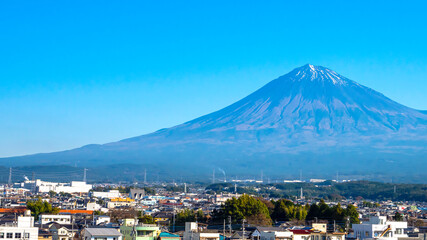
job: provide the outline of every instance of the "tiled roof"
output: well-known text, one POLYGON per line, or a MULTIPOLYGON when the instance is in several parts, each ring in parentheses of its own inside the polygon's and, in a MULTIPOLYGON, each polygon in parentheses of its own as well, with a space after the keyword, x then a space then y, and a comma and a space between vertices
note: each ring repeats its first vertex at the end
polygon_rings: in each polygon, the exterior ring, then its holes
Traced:
POLYGON ((122 236, 122 234, 117 230, 113 228, 86 228, 85 231, 86 231, 93 236, 122 236))

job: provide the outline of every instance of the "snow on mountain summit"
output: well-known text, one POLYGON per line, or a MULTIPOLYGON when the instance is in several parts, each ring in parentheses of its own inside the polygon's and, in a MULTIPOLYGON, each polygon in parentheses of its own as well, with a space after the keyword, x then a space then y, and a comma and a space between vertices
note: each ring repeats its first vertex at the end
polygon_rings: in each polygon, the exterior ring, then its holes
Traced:
POLYGON ((310 81, 329 81, 335 84, 343 85, 348 84, 349 80, 342 76, 338 74, 334 71, 324 67, 311 65, 310 63, 299 68, 297 68, 290 72, 289 75, 290 75, 292 80, 297 81, 309 80, 310 81))

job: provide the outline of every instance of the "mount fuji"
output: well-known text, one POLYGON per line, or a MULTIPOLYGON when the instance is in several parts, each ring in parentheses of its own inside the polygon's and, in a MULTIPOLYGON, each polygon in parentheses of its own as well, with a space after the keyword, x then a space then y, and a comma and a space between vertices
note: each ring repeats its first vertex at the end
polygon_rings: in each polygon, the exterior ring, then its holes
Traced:
POLYGON ((355 175, 369 174, 390 176, 398 174, 425 174, 427 162, 427 112, 413 109, 402 105, 373 90, 324 67, 307 64, 292 71, 270 82, 255 92, 235 103, 220 110, 171 128, 163 129, 149 134, 100 145, 89 145, 73 150, 0 159, 0 163, 12 162, 16 165, 36 165, 63 164, 89 166, 99 166, 109 164, 137 164, 158 169, 166 169, 172 174, 206 174, 214 168, 222 168, 232 174, 256 174, 261 170, 271 175, 286 175, 302 169, 314 176, 326 176, 337 171, 355 175))

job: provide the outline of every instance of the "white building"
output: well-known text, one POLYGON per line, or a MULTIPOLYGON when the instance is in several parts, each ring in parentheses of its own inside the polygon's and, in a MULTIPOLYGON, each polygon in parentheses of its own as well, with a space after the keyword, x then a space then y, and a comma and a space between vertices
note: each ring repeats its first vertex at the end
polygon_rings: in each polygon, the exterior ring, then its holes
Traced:
POLYGON ((291 231, 283 229, 284 228, 274 227, 258 227, 252 234, 252 238, 255 240, 291 240, 292 238, 293 233, 291 231))
POLYGON ((122 240, 122 234, 117 230, 113 228, 86 228, 82 231, 84 232, 83 236, 83 240, 100 240, 98 239, 107 240, 122 240))
POLYGON ((110 223, 111 219, 109 216, 103 215, 98 215, 94 217, 95 225, 106 224, 110 223))
POLYGON ((398 238, 409 237, 403 232, 407 227, 407 222, 388 221, 386 217, 377 215, 370 217, 369 221, 359 224, 353 224, 352 228, 354 232, 348 237, 364 240, 398 240, 398 238))
POLYGON ((108 199, 116 198, 120 198, 121 196, 119 190, 111 190, 107 192, 93 192, 91 193, 91 197, 102 198, 110 198, 108 199))
POLYGON ((34 181, 30 180, 27 180, 23 182, 18 184, 18 188, 19 187, 25 188, 30 190, 34 190, 40 193, 48 193, 49 191, 53 191, 58 193, 62 192, 67 193, 85 193, 89 192, 92 188, 92 185, 88 184, 85 183, 87 182, 77 181, 73 181, 70 183, 66 183, 46 182, 39 179, 38 179, 34 181))
POLYGON ((19 216, 16 222, 9 223, 4 225, 0 226, 0 239, 6 239, 33 240, 37 240, 38 238, 38 227, 34 227, 34 217, 30 216, 29 210, 28 212, 26 212, 25 216, 19 216))
POLYGON ((46 224, 51 222, 55 222, 61 224, 71 224, 71 215, 56 215, 44 214, 39 216, 39 222, 42 224, 46 224))
POLYGON ((220 234, 218 233, 209 233, 201 231, 198 227, 198 224, 195 222, 186 222, 185 225, 185 231, 183 235, 183 240, 220 240, 220 234))

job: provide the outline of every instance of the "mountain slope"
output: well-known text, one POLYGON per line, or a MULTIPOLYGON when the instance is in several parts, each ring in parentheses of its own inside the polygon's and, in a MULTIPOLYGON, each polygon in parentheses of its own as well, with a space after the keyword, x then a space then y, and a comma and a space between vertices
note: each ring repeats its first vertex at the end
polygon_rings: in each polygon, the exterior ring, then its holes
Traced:
POLYGON ((236 172, 253 172, 259 170, 258 166, 269 168, 272 174, 279 174, 285 167, 289 172, 307 165, 330 171, 332 166, 342 168, 351 165, 353 170, 368 171, 370 167, 366 163, 377 169, 390 170, 404 163, 415 165, 426 163, 427 143, 427 115, 423 112, 412 109, 395 102, 381 94, 344 77, 327 68, 310 65, 305 65, 272 81, 260 89, 239 101, 223 109, 171 128, 160 130, 154 133, 102 145, 90 145, 74 150, 48 154, 41 154, 5 159, 19 165, 37 162, 47 164, 57 163, 93 165, 125 163, 155 164, 172 168, 185 166, 189 169, 181 170, 191 172, 193 168, 210 169, 214 166, 228 166, 236 172))

